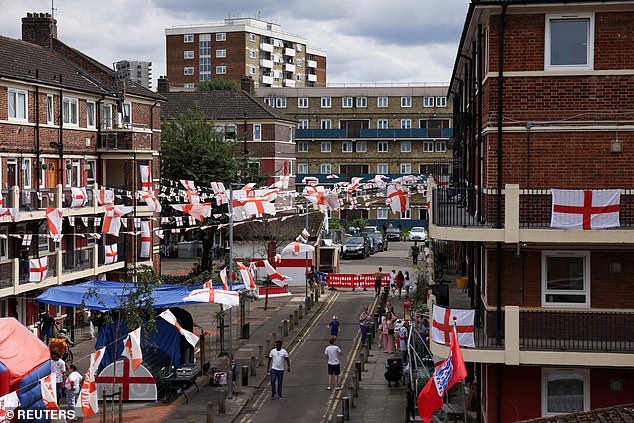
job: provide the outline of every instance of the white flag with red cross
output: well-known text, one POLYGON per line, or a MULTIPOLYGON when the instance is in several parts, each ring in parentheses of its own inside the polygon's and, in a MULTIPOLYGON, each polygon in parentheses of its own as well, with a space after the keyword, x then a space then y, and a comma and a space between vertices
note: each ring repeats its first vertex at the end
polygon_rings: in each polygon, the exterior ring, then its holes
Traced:
POLYGON ((274 215, 276 214, 276 210, 274 204, 269 201, 265 198, 261 197, 247 197, 243 199, 237 199, 233 201, 233 209, 242 207, 244 209, 244 213, 249 217, 253 216, 260 217, 265 214, 274 215))
POLYGON ((151 191, 141 191, 139 193, 141 198, 147 205, 151 211, 158 213, 162 212, 162 207, 155 194, 151 191))
POLYGON ((39 380, 40 384, 42 399, 44 403, 47 410, 59 410, 56 386, 56 379, 54 374, 50 374, 39 380))
POLYGON ((390 185, 387 189, 387 197, 386 202, 394 213, 402 213, 406 211, 410 208, 409 194, 403 187, 395 185, 390 185))
POLYGON ((228 198, 224 184, 225 183, 219 182, 211 182, 211 187, 216 198, 217 205, 219 206, 224 204, 228 204, 228 198))
POLYGON ((264 260, 263 263, 268 275, 269 279, 272 282, 281 287, 283 287, 286 280, 290 280, 291 278, 281 274, 272 266, 268 260, 264 260))
POLYGON ((48 267, 48 256, 32 259, 29 260, 29 282, 42 282, 47 277, 48 267))
POLYGON ((200 198, 194 183, 194 181, 188 180, 180 180, 181 184, 185 187, 186 191, 186 193, 187 201, 192 204, 196 204, 200 202, 200 198))
POLYGON ((346 189, 348 193, 351 193, 355 191, 360 185, 360 183, 363 178, 359 177, 352 177, 351 180, 350 184, 348 185, 346 189))
POLYGON ((245 288, 249 290, 253 290, 257 289, 257 287, 253 278, 247 266, 240 262, 236 262, 243 283, 245 284, 245 288))
POLYGON ((580 229, 585 230, 610 228, 620 226, 619 214, 620 210, 620 189, 592 190, 575 190, 551 189, 552 197, 551 227, 565 229, 580 229))
POLYGON ((303 243, 295 241, 290 243, 282 249, 281 255, 291 254, 296 255, 300 253, 310 253, 314 252, 314 247, 308 244, 303 243))
POLYGON ((112 244, 110 245, 105 245, 104 247, 105 255, 104 260, 104 264, 110 264, 114 263, 118 261, 118 251, 117 244, 112 244))
POLYGON ((203 302, 219 304, 229 307, 238 306, 240 302, 239 294, 237 291, 221 290, 215 290, 212 286, 208 286, 202 289, 193 290, 189 295, 183 298, 183 301, 194 302, 203 302))
POLYGON ((88 200, 87 192, 85 187, 71 187, 71 208, 79 207, 83 207, 87 204, 88 200))
POLYGON ((193 333, 181 327, 177 320, 176 316, 168 309, 161 313, 159 316, 169 323, 172 324, 187 341, 189 343, 194 347, 195 347, 199 340, 199 337, 193 333))
POLYGON ((61 236, 62 232, 63 218, 63 210, 60 208, 46 208, 47 225, 49 230, 50 235, 53 237, 57 237, 61 236))
POLYGON ((10 423, 13 419, 8 417, 12 415, 17 415, 16 411, 20 404, 18 393, 16 391, 3 395, 5 396, 0 397, 0 423, 10 423))
POLYGON ((227 269, 226 267, 222 269, 219 274, 222 284, 223 290, 229 290, 227 279, 227 269))
POLYGON ((112 206, 110 207, 106 207, 106 210, 104 216, 102 228, 102 233, 107 233, 115 236, 119 236, 121 225, 121 217, 133 210, 133 206, 112 206))
POLYGON ((194 204, 171 204, 171 207, 177 210, 181 211, 190 215, 202 222, 207 218, 211 216, 211 203, 198 203, 194 204))
POLYGON ((269 188, 288 189, 289 185, 289 180, 290 180, 288 175, 284 175, 279 177, 279 180, 270 185, 269 188))
POLYGON ((124 348, 121 355, 128 358, 130 362, 133 371, 137 370, 143 361, 143 357, 142 353, 140 339, 141 341, 141 326, 128 334, 124 341, 124 348))
POLYGON ((141 247, 140 258, 149 258, 151 255, 152 236, 149 225, 149 221, 140 221, 141 229, 141 247))
POLYGON ((97 200, 99 205, 108 206, 113 206, 115 197, 114 190, 106 189, 107 188, 102 188, 97 190, 93 189, 93 193, 97 200))
POLYGON ((149 165, 139 165, 141 181, 141 190, 144 191, 149 192, 153 191, 153 183, 151 169, 149 165))
POLYGON ((85 376, 80 392, 79 402, 82 409, 82 416, 85 418, 89 418, 98 412, 98 404, 96 378, 96 373, 105 353, 105 346, 90 355, 90 364, 85 376))
POLYGON ((433 305, 433 318, 431 330, 431 337, 434 342, 447 345, 450 345, 452 327, 455 326, 460 346, 475 347, 474 330, 475 310, 461 309, 453 309, 441 307, 435 304, 433 305))

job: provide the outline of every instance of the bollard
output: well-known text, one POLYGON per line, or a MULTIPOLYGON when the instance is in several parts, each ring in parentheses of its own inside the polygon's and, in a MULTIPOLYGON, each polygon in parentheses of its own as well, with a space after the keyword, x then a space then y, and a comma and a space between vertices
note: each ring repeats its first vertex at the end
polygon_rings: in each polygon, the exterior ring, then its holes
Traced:
POLYGON ((294 325, 297 326, 298 326, 299 322, 299 315, 298 310, 294 310, 293 314, 294 318, 294 325))
POLYGON ((316 290, 315 289, 314 294, 315 303, 318 303, 319 299, 319 292, 320 291, 316 290))
POLYGON ((289 314, 288 325, 289 331, 292 331, 294 328, 294 318, 293 314, 289 314))
POLYGON ((355 369, 358 376, 359 383, 360 382, 362 381, 361 370, 361 365, 360 361, 356 361, 355 364, 355 369))
POLYGON ((303 318, 303 305, 299 305, 298 308, 298 316, 299 320, 302 320, 303 318))
POLYGON ((268 352, 270 352, 272 348, 271 347, 271 339, 265 339, 265 351, 268 355, 268 352))
POLYGON ((360 361, 359 359, 361 366, 361 371, 365 371, 365 366, 366 358, 364 353, 361 353, 360 356, 360 361))
POLYGON ((355 373, 354 372, 352 379, 352 385, 355 398, 356 397, 358 396, 359 383, 357 374, 355 373))
POLYGON ((342 414, 338 414, 336 417, 336 423, 344 423, 344 415, 342 414))
POLYGON ((283 326, 283 335, 284 337, 288 337, 289 335, 289 324, 288 320, 283 320, 282 324, 283 326))
POLYGON ((363 350, 365 354, 365 362, 367 363, 369 362, 369 358, 370 354, 368 345, 366 344, 364 345, 363 346, 363 350))
POLYGON ((249 370, 249 366, 243 365, 245 366, 242 366, 241 374, 242 376, 242 386, 248 386, 249 370))
MULTIPOLYGON (((226 392, 225 390, 221 390, 219 394, 218 414, 223 415, 226 413, 226 409, 225 398, 226 392)), ((229 384, 232 381, 228 381, 229 384)))
POLYGON ((325 292, 325 284, 321 283, 323 284, 320 284, 320 293, 323 295, 325 292))
POLYGON ((206 423, 213 423, 213 404, 212 402, 208 402, 207 404, 207 408, 206 423))
POLYGON ((282 340, 284 339, 284 331, 283 324, 281 321, 278 327, 278 328, 280 335, 279 339, 282 340))
POLYGON ((311 304, 310 297, 306 296, 305 299, 305 305, 304 303, 305 308, 305 312, 306 316, 308 316, 311 306, 311 304))
POLYGON ((371 349, 372 347, 373 339, 374 337, 372 332, 369 332, 366 337, 366 340, 368 344, 368 348, 371 349))
POLYGON ((256 371, 257 363, 256 358, 255 356, 251 356, 251 363, 250 376, 256 377, 256 371))
MULTIPOLYGON (((258 367, 260 367, 263 365, 264 355, 264 349, 262 345, 258 345, 258 367)), ((269 342, 270 344, 270 341, 269 342)))
POLYGON ((313 307, 315 303, 314 295, 312 292, 309 299, 310 301, 311 308, 313 307))
POLYGON ((344 416, 344 420, 350 420, 350 416, 349 414, 350 408, 349 397, 342 397, 342 413, 344 416))
POLYGON ((350 386, 348 386, 348 397, 350 400, 350 408, 355 408, 354 399, 354 391, 352 387, 350 386))

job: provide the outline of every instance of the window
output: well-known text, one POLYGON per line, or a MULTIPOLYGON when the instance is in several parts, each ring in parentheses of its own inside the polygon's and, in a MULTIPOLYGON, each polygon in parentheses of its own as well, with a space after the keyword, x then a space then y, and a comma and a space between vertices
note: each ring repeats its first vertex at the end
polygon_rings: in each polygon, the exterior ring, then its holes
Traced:
POLYGON ((53 125, 54 123, 54 99, 53 95, 47 95, 47 124, 53 125))
POLYGON ((321 97, 321 108, 331 108, 331 97, 321 97))
POLYGON ((356 97, 356 107, 361 108, 366 108, 367 106, 367 97, 356 97))
POLYGON ((345 153, 352 153, 353 151, 353 143, 350 141, 343 141, 342 144, 342 152, 345 153))
POLYGON ((301 129, 308 129, 309 127, 309 120, 305 119, 301 119, 303 120, 299 120, 298 124, 298 128, 301 129))
POLYGON ((298 167, 298 174, 305 174, 309 173, 309 165, 307 164, 301 163, 297 165, 298 167))
POLYGON ((216 74, 226 74, 226 66, 216 66, 216 74))
POLYGON ((226 49, 218 49, 217 48, 215 57, 218 58, 222 58, 226 57, 226 49))
POLYGON ((322 119, 320 122, 320 128, 323 129, 331 129, 332 127, 332 121, 329 119, 322 119))
POLYGON ((94 128, 96 125, 96 103, 91 101, 88 101, 86 105, 86 109, 87 125, 88 128, 94 128))
POLYGON ((578 16, 546 16, 545 53, 545 70, 561 70, 570 69, 589 70, 593 68, 594 19, 593 15, 582 15, 578 16))
POLYGON ((64 124, 73 125, 78 125, 78 98, 63 98, 63 120, 64 124))
POLYGON ((24 158, 23 157, 21 167, 22 165, 23 179, 23 188, 26 189, 30 189, 32 185, 32 163, 31 158, 24 158))
POLYGON ((589 370, 581 369, 570 369, 542 368, 542 416, 549 416, 582 412, 590 409, 590 375, 589 370))
POLYGON ((193 50, 188 50, 184 51, 184 59, 193 59, 195 58, 193 50))
POLYGON ((264 98, 264 103, 269 106, 272 107, 274 106, 274 99, 272 98, 266 97, 268 98, 264 98))
POLYGON ((261 124, 254 124, 253 127, 253 140, 256 141, 262 140, 262 129, 261 124))
POLYGON ((296 59, 296 66, 298 67, 302 67, 303 65, 303 60, 301 59, 296 59))
POLYGON ((435 151, 438 152, 446 152, 446 142, 444 141, 437 141, 435 144, 435 151))
POLYGON ((194 88, 194 83, 185 83, 184 85, 183 83, 183 88, 192 89, 194 88))
POLYGON ((389 127, 389 121, 386 119, 381 119, 377 120, 377 128, 380 129, 388 129, 389 127))
POLYGON ((254 66, 249 66, 249 71, 250 75, 255 75, 256 73, 256 67, 254 66))
POLYGON ((365 141, 356 141, 356 152, 363 153, 367 152, 367 142, 365 141))
MULTIPOLYGON (((321 150, 319 150, 323 153, 330 153, 331 151, 331 142, 329 141, 322 141, 321 144, 321 150)), ((329 171, 328 173, 330 173, 329 171)))
POLYGON ((403 174, 411 174, 411 164, 409 163, 403 163, 401 164, 400 165, 400 173, 403 174))
POLYGON ((183 37, 183 42, 186 43, 193 43, 194 41, 194 35, 192 34, 185 34, 183 37))
POLYGON ((434 152, 434 142, 432 141, 426 141, 424 142, 423 143, 423 151, 426 152, 434 152))
POLYGON ((86 176, 87 184, 90 185, 96 183, 96 160, 92 159, 86 161, 86 176))
POLYGON ((128 125, 132 124, 132 112, 131 103, 129 102, 125 102, 123 103, 122 114, 122 118, 124 125, 128 125))
POLYGON ((27 91, 23 90, 8 89, 9 103, 8 105, 9 109, 8 116, 10 120, 20 120, 27 121, 28 100, 28 96, 27 91))
POLYGON ((400 121, 400 125, 401 129, 411 129, 411 119, 401 119, 400 121))
POLYGON ((379 141, 377 144, 377 152, 388 152, 388 142, 384 141, 379 141))
POLYGON ((216 33, 216 41, 226 41, 226 33, 216 33))
POLYGON ((250 33, 249 36, 249 41, 252 42, 256 42, 256 34, 252 33, 250 33))
POLYGON ((400 145, 401 149, 401 152, 405 153, 406 152, 411 152, 412 150, 411 141, 407 140, 408 141, 401 141, 400 145))
POLYGON ((194 75, 194 67, 184 67, 183 70, 185 76, 190 76, 194 75))
POLYGON ((249 57, 252 59, 256 59, 257 55, 257 52, 254 50, 250 50, 249 53, 249 57))
POLYGON ((113 120, 112 105, 110 104, 104 104, 103 107, 103 125, 102 125, 104 129, 111 129, 113 126, 113 120))
POLYGON ((389 215, 388 210, 387 208, 377 208, 377 214, 376 218, 380 220, 384 220, 389 219, 389 215))
POLYGON ((425 97, 423 97, 423 106, 426 107, 434 107, 435 105, 435 97, 427 96, 425 97))
POLYGON ((323 174, 331 174, 331 164, 321 164, 320 167, 320 173, 323 174))
POLYGON ((351 97, 342 97, 341 102, 342 100, 342 108, 352 108, 353 106, 353 98, 351 97))
POLYGON ((287 98, 285 97, 276 97, 275 100, 275 107, 278 108, 286 108, 287 106, 287 98))
POLYGON ((377 165, 377 173, 383 175, 387 174, 389 173, 388 168, 388 164, 386 163, 380 163, 378 164, 377 165))
POLYGON ((308 108, 309 106, 309 99, 306 97, 299 97, 298 100, 298 108, 308 108))
POLYGON ((542 254, 542 306, 590 306, 590 252, 568 251, 544 251, 542 254))
POLYGON ((400 218, 404 220, 408 220, 411 219, 411 209, 409 209, 402 212, 401 211, 401 216, 400 218))
MULTIPOLYGON (((3 236, 0 237, 0 259, 4 260, 8 259, 8 226, 4 226, 6 227, 0 228, 0 232, 3 236)), ((2 314, 5 315, 7 314, 2 314)))
POLYGON ((401 97, 401 107, 404 108, 411 108, 412 106, 412 97, 410 96, 405 96, 401 97))
POLYGON ((308 142, 298 142, 297 145, 297 151, 300 152, 308 152, 308 142))
POLYGON ((437 97, 436 98, 436 107, 446 107, 447 105, 447 97, 441 96, 437 97))
POLYGON ((389 104, 388 97, 377 97, 377 107, 382 108, 387 108, 389 104))

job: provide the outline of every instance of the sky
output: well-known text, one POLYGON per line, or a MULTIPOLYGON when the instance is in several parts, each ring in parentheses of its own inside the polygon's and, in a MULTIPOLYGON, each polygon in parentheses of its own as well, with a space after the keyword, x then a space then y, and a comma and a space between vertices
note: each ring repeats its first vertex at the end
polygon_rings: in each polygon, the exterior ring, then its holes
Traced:
MULTIPOLYGON (((449 82, 469 0, 367 0, 363 1, 319 0, 143 0, 54 0, 59 39, 109 66, 121 59, 151 61, 154 80, 165 73, 165 29, 173 26, 221 22, 228 17, 257 17, 280 24, 282 31, 299 35, 307 39, 310 46, 327 52, 327 79, 329 83, 386 83, 421 82, 434 83, 449 82)), ((51 12, 51 0, 0 0, 0 35, 21 39, 21 19, 28 12, 51 12)))

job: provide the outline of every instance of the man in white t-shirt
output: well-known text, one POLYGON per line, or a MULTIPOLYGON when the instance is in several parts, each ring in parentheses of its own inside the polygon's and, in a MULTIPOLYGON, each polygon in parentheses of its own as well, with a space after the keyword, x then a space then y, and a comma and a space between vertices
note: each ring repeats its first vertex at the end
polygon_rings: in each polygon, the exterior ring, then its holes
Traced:
POLYGON ((267 369, 270 371, 271 389, 272 389, 271 399, 275 399, 276 391, 276 384, 277 386, 277 394, 279 399, 282 399, 282 386, 284 371, 284 361, 287 365, 287 371, 290 372, 290 362, 288 352, 284 349, 282 349, 282 340, 277 340, 275 344, 275 348, 270 351, 269 356, 267 369))
POLYGON ((62 396, 64 379, 64 375, 66 371, 66 365, 64 361, 60 359, 57 349, 54 349, 51 353, 51 373, 55 376, 56 384, 57 398, 58 402, 61 400, 62 396))
POLYGON ((331 390, 333 385, 338 392, 342 388, 339 385, 340 363, 339 357, 342 353, 342 350, 338 346, 334 344, 335 339, 330 337, 329 343, 330 345, 325 348, 325 354, 328 359, 328 364, 329 384, 327 388, 329 390, 331 390))
POLYGON ((69 364, 70 373, 66 379, 65 384, 68 408, 72 410, 75 409, 83 380, 83 378, 77 370, 77 367, 73 364, 69 364))

